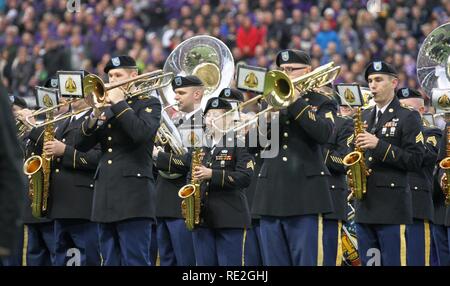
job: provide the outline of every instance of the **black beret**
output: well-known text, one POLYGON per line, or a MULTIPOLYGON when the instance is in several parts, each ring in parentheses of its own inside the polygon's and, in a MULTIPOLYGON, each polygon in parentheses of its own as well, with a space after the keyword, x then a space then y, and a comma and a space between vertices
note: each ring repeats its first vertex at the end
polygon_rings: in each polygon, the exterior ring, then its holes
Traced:
POLYGON ((48 88, 52 88, 55 89, 59 88, 58 78, 56 74, 54 75, 53 75, 48 78, 47 79, 44 85, 44 87, 48 88))
POLYGON ((236 89, 230 88, 223 88, 219 95, 219 98, 222 98, 228 100, 233 100, 241 102, 245 101, 244 100, 244 98, 242 92, 236 89))
POLYGON ((222 98, 216 97, 209 99, 205 107, 205 109, 203 113, 204 115, 211 109, 223 109, 228 110, 232 109, 232 107, 230 103, 226 100, 222 98))
POLYGON ((368 81, 368 76, 372 74, 378 74, 376 73, 383 74, 387 74, 392 76, 397 77, 397 72, 394 67, 382 61, 374 61, 367 66, 365 70, 364 76, 366 81, 368 81))
POLYGON ((178 88, 181 88, 195 86, 203 86, 203 84, 201 80, 198 77, 194 76, 185 76, 187 77, 180 76, 176 76, 172 81, 172 89, 175 90, 178 88))
POLYGON ((276 65, 280 68, 281 64, 291 63, 297 63, 302 64, 311 65, 311 59, 309 55, 306 52, 299 50, 288 49, 283 51, 279 52, 276 58, 276 65))
POLYGON ((136 63, 134 59, 131 57, 126 55, 122 55, 120 56, 112 57, 108 62, 104 68, 104 72, 107 73, 111 70, 113 69, 120 68, 127 68, 131 69, 132 68, 137 69, 136 63))
POLYGON ((423 98, 421 94, 417 90, 409 88, 401 88, 397 90, 396 95, 399 99, 414 98, 423 98))
POLYGON ((21 97, 17 96, 13 96, 12 106, 13 105, 14 105, 18 106, 22 108, 27 108, 27 104, 25 100, 21 97))

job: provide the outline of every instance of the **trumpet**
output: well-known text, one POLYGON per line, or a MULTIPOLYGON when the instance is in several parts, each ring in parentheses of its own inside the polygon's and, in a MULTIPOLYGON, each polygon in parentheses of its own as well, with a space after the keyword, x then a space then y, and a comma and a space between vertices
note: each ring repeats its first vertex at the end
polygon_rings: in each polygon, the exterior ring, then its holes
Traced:
POLYGON ((212 121, 212 125, 221 132, 226 133, 240 130, 255 122, 258 117, 272 111, 275 111, 286 108, 293 103, 296 99, 294 95, 296 90, 302 94, 325 85, 331 82, 336 78, 340 71, 340 66, 334 66, 334 61, 317 68, 311 72, 291 80, 286 73, 276 70, 269 71, 265 76, 265 81, 263 94, 257 96, 226 112, 212 121), (242 110, 249 105, 255 103, 260 100, 263 100, 267 102, 269 107, 255 114, 253 118, 242 124, 225 130, 218 128, 215 121, 227 116, 234 112, 242 110))
POLYGON ((83 79, 83 92, 85 95, 85 99, 89 106, 95 109, 101 108, 105 106, 107 101, 107 91, 126 85, 129 85, 125 90, 126 97, 129 98, 144 94, 154 90, 156 90, 169 85, 174 76, 172 72, 165 73, 161 70, 157 70, 152 72, 147 73, 125 80, 112 84, 105 84, 101 78, 93 74, 86 75, 83 79), (168 79, 165 83, 163 79, 168 79))

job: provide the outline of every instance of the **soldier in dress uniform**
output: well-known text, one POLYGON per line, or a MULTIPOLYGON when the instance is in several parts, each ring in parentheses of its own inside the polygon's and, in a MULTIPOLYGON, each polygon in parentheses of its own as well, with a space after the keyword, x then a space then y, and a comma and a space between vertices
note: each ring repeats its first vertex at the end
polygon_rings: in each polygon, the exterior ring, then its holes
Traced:
MULTIPOLYGON (((94 185, 93 177, 100 158, 100 145, 86 152, 81 152, 73 147, 83 121, 89 117, 90 109, 59 122, 55 134, 55 140, 45 143, 44 148, 47 154, 53 156, 50 189, 50 199, 49 217, 54 219, 55 241, 55 266, 65 266, 73 255, 67 251, 74 248, 79 249, 80 257, 79 266, 93 266, 100 265, 100 257, 98 243, 98 225, 90 221, 91 216, 94 185)), ((84 100, 79 100, 71 104, 72 112, 76 113, 88 107, 84 100)))
MULTIPOLYGON (((187 183, 186 175, 190 170, 190 151, 182 156, 173 153, 167 145, 166 151, 161 151, 154 146, 153 154, 157 169, 172 174, 179 174, 179 178, 169 179, 159 174, 157 180, 157 187, 156 212, 158 220, 157 231, 159 253, 161 266, 190 266, 195 265, 195 258, 192 240, 192 233, 187 230, 185 224, 181 211, 181 200, 178 195, 178 191, 187 183)), ((175 123, 180 132, 185 131, 190 134, 189 130, 197 128, 201 128, 201 121, 202 117, 201 102, 204 91, 203 83, 195 76, 186 76, 188 77, 177 76, 172 81, 172 87, 175 93, 175 100, 178 102, 179 110, 186 114, 175 123)))
MULTIPOLYGON (((231 104, 221 98, 211 98, 207 103, 204 111, 207 134, 211 135, 210 146, 203 149, 205 153, 201 166, 197 166, 189 174, 200 181, 202 206, 200 214, 201 220, 200 226, 193 230, 193 239, 197 265, 210 266, 237 266, 244 264, 244 254, 246 235, 246 231, 251 225, 250 211, 244 189, 249 186, 254 168, 253 158, 242 144, 238 144, 236 137, 232 134, 225 135, 213 127, 212 120, 218 117, 231 108, 231 104)), ((215 123, 218 129, 225 129, 230 127, 233 119, 230 115, 217 120, 215 123)))
POLYGON ((342 224, 347 221, 349 210, 347 200, 349 193, 346 177, 346 169, 343 163, 343 159, 351 150, 350 145, 353 139, 353 122, 352 118, 338 115, 334 119, 335 127, 332 134, 323 150, 326 165, 330 172, 329 183, 334 208, 334 212, 328 214, 324 214, 324 229, 323 233, 324 265, 329 266, 341 266, 343 259, 342 255, 341 238, 342 224))
MULTIPOLYGON (((434 209, 432 197, 433 175, 436 160, 437 160, 439 144, 442 136, 441 130, 435 127, 426 126, 423 123, 423 133, 426 150, 420 172, 409 172, 408 174, 410 187, 412 196, 413 216, 413 224, 407 224, 406 229, 407 255, 407 266, 431 266, 432 221, 434 220, 434 209)), ((418 91, 410 88, 401 88, 397 90, 396 95, 402 104, 408 106, 417 111, 422 115, 425 111, 424 100, 418 91)))
MULTIPOLYGON (((36 218, 32 215, 31 206, 31 200, 27 199, 24 208, 24 222, 23 243, 22 266, 48 266, 55 265, 55 249, 54 226, 53 220, 46 218, 36 218)), ((41 127, 31 129, 27 136, 26 145, 25 160, 34 155, 42 155, 43 150, 44 128, 41 127)), ((56 76, 48 77, 44 87, 48 88, 57 89, 58 87, 58 80, 56 76)), ((33 116, 29 120, 34 121, 33 116)), ((27 113, 31 116, 31 111, 27 113)))
POLYGON ((448 144, 450 144, 448 128, 450 128, 450 123, 447 122, 444 129, 442 138, 440 142, 437 164, 436 177, 436 186, 433 197, 436 211, 435 224, 433 231, 433 234, 435 241, 436 250, 438 258, 438 262, 440 266, 450 266, 450 214, 449 207, 446 203, 446 191, 447 187, 444 181, 448 180, 447 176, 442 168, 439 167, 439 163, 444 159, 449 156, 448 151, 448 144))
POLYGON ((412 224, 412 202, 408 179, 408 172, 420 171, 425 150, 421 119, 419 113, 401 105, 395 94, 395 89, 398 83, 397 74, 393 67, 381 61, 376 61, 369 64, 365 71, 365 77, 373 94, 376 106, 364 110, 362 114, 363 124, 367 125, 366 131, 358 135, 355 144, 365 151, 366 165, 370 173, 367 179, 367 193, 361 201, 355 201, 356 213, 355 218, 358 241, 358 249, 363 265, 406 265, 406 224, 412 224))
MULTIPOLYGON (((327 177, 331 174, 325 164, 321 145, 326 144, 333 131, 336 112, 336 105, 330 97, 313 92, 309 92, 300 97, 296 90, 293 104, 279 112, 279 138, 280 150, 278 156, 274 158, 264 158, 264 162, 259 173, 255 196, 253 200, 252 213, 261 216, 260 223, 261 240, 263 248, 264 261, 268 266, 279 265, 323 265, 323 214, 334 211, 327 177)), ((277 55, 276 64, 292 79, 311 71, 311 61, 309 55, 303 51, 293 50, 284 50, 277 55)))
MULTIPOLYGON (((156 192, 152 169, 153 168, 152 153, 154 139, 160 124, 161 104, 157 98, 144 94, 127 99, 122 88, 116 88, 107 91, 106 102, 111 105, 101 112, 96 109, 81 125, 81 132, 75 148, 81 152, 86 152, 100 144, 101 148, 101 158, 94 176, 94 195, 91 220, 99 223, 99 236, 100 250, 104 265, 151 265, 149 251, 152 239, 152 225, 155 221, 155 198, 156 192)), ((110 83, 115 83, 134 78, 139 74, 134 59, 128 56, 118 56, 110 59, 103 70, 108 74, 110 83)))
MULTIPOLYGON (((251 228, 248 228, 246 236, 244 254, 244 266, 259 266, 263 265, 262 258, 262 253, 260 239, 259 216, 252 214, 252 221, 251 228)), ((258 134, 250 132, 245 133, 245 129, 242 129, 237 136, 241 136, 245 142, 249 152, 254 158, 254 171, 250 185, 245 191, 249 206, 251 211, 253 199, 256 189, 257 175, 262 164, 262 160, 259 154, 260 150, 257 146, 250 146, 250 137, 258 134)), ((233 88, 225 88, 220 92, 219 97, 225 99, 231 104, 233 108, 241 104, 244 100, 242 92, 233 88)), ((240 119, 241 124, 248 114, 240 112, 237 117, 240 119)))

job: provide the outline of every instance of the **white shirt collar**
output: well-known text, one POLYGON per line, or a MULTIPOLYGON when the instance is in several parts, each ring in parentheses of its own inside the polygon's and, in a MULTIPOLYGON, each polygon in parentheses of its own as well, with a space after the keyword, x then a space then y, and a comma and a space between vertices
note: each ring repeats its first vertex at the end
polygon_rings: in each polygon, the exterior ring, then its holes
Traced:
POLYGON ((378 108, 380 107, 376 106, 376 113, 377 115, 379 110, 381 110, 382 113, 384 114, 385 111, 392 101, 393 99, 386 104, 386 105, 381 108, 378 108))
POLYGON ((191 112, 186 114, 185 117, 187 120, 191 118, 195 113, 201 109, 201 107, 200 107, 196 109, 191 112))
POLYGON ((82 112, 76 115, 73 115, 72 118, 76 118, 73 120, 77 120, 86 114, 88 111, 83 111, 85 112, 82 112))

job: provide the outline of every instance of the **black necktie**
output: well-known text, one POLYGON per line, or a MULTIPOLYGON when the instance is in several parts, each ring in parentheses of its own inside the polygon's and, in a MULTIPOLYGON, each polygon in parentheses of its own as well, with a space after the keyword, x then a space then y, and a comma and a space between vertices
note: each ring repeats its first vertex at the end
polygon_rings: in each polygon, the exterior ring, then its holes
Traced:
POLYGON ((383 113, 382 113, 380 109, 377 114, 377 121, 376 125, 378 126, 380 124, 380 120, 383 113))

